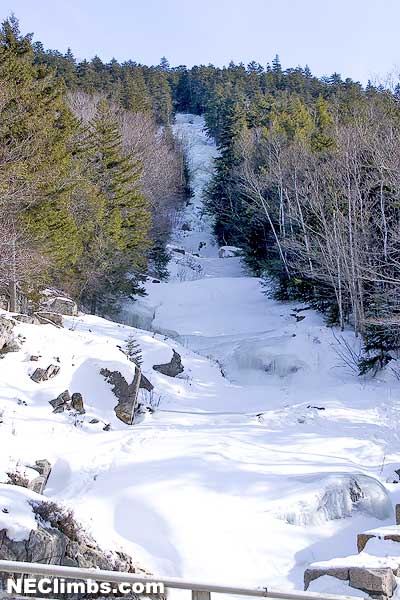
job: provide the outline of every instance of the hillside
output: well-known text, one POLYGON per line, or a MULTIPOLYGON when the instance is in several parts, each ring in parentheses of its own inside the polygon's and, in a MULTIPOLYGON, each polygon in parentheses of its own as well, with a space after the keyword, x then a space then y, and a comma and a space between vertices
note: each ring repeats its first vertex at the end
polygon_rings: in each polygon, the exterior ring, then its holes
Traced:
MULTIPOLYGON (((208 220, 201 212, 203 188, 209 178, 216 147, 204 132, 202 117, 178 114, 174 134, 186 140, 195 195, 176 227, 170 246, 169 281, 146 283, 147 297, 133 302, 126 302, 117 322, 83 314, 64 318, 64 326, 16 324, 14 330, 20 336, 21 350, 3 356, 0 370, 1 452, 0 467, 3 482, 8 471, 26 472, 25 466, 46 457, 53 469, 44 495, 71 508, 103 547, 124 550, 147 569, 161 575, 197 578, 254 586, 268 584, 271 588, 302 589, 304 571, 309 563, 355 553, 355 535, 360 531, 394 523, 393 507, 400 493, 393 482, 400 459, 400 446, 397 432, 399 383, 392 370, 383 371, 378 378, 360 377, 344 364, 340 355, 360 345, 352 332, 329 329, 320 315, 298 303, 280 303, 266 296, 260 280, 247 273, 234 248, 219 251, 208 220), (141 390, 141 401, 155 410, 138 416, 133 427, 121 423, 114 414, 115 396, 99 371, 103 368, 120 371, 128 382, 133 376, 135 367, 119 349, 131 334, 142 349, 144 373, 156 387, 151 394, 141 390), (86 414, 77 417, 67 413, 54 414, 49 402, 65 390, 82 393, 86 414), (173 349, 180 354, 185 371, 175 379, 152 370, 153 365, 170 361, 173 349), (51 363, 61 367, 54 379, 37 384, 28 377, 36 367, 46 368, 51 363), (352 494, 354 484, 362 491, 356 501, 352 494), (123 323, 140 325, 141 329, 123 323)), ((11 512, 0 519, 3 526, 19 516, 11 512)), ((0 486, 0 505, 4 500, 7 486, 0 486)))

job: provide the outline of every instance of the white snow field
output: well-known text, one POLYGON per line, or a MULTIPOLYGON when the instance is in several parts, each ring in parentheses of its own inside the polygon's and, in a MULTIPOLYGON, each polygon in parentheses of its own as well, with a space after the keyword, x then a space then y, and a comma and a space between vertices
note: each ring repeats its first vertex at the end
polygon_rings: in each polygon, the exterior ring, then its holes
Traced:
MULTIPOLYGON (((171 243, 170 281, 149 284, 146 299, 125 305, 120 319, 141 326, 142 330, 91 316, 64 318, 65 328, 19 324, 15 328, 24 338, 21 351, 7 354, 0 362, 0 434, 1 438, 0 475, 46 458, 54 465, 45 495, 67 504, 104 547, 123 549, 155 574, 280 589, 302 589, 304 569, 312 562, 356 554, 356 534, 361 531, 394 524, 393 506, 400 494, 400 485, 393 484, 394 470, 400 466, 400 445, 398 436, 400 383, 390 369, 376 379, 360 378, 337 355, 345 349, 343 339, 355 349, 360 345, 351 332, 332 332, 317 313, 306 309, 298 314, 306 318, 298 321, 294 310, 301 305, 277 303, 264 295, 259 279, 247 275, 235 250, 219 254, 208 220, 201 216, 202 189, 209 179, 216 148, 203 131, 203 120, 198 116, 178 115, 175 133, 186 137, 194 176, 195 197, 181 218, 190 228, 178 229, 171 243), (143 349, 144 372, 156 386, 153 397, 159 408, 133 426, 124 425, 114 416, 115 397, 99 372, 102 367, 119 370, 130 380, 133 366, 118 348, 132 332, 143 349), (87 413, 79 422, 65 414, 53 414, 48 402, 66 389, 83 394, 87 413), (152 365, 170 360, 173 348, 181 354, 185 371, 174 379, 153 371, 152 365), (61 371, 55 378, 37 385, 28 376, 35 368, 59 360, 61 371), (31 354, 40 355, 39 363, 28 361, 31 354), (110 431, 103 431, 104 423, 111 423, 110 431)), ((0 509, 5 502, 10 513, 1 515, 1 526, 9 527, 10 535, 23 535, 31 516, 21 508, 21 496, 11 503, 5 485, 0 491, 0 509)), ((324 579, 312 589, 339 589, 337 584, 324 579)))

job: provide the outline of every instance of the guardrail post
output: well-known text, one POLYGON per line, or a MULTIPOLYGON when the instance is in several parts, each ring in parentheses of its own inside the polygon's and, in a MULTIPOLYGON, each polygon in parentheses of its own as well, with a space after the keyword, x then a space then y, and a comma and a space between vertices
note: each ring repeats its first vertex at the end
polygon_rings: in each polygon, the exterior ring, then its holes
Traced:
POLYGON ((211 593, 206 591, 200 591, 192 590, 192 600, 211 600, 211 593))

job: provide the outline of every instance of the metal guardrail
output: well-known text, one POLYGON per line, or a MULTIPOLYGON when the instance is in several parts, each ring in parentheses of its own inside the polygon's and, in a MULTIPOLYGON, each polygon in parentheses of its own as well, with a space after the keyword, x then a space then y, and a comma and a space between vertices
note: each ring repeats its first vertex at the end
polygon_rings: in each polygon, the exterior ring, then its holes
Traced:
POLYGON ((272 598, 284 600, 360 600, 360 598, 352 596, 299 591, 295 592, 270 590, 266 587, 256 588, 245 588, 222 585, 214 583, 197 581, 190 581, 178 578, 170 578, 138 575, 130 573, 45 564, 0 560, 0 573, 7 573, 60 578, 78 580, 93 580, 99 582, 104 582, 120 584, 149 583, 163 583, 166 589, 182 589, 191 591, 193 600, 211 600, 211 593, 255 597, 272 598))

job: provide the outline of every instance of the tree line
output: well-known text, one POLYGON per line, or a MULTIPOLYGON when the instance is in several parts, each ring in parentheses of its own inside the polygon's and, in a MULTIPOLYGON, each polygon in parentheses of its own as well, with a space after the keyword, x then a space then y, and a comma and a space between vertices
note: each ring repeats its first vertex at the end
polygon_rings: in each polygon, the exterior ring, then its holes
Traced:
MULTIPOLYGON (((17 20, 12 16, 2 24, 0 31, 0 289, 13 312, 19 309, 18 297, 22 294, 33 301, 45 286, 54 286, 69 294, 94 313, 109 310, 118 299, 140 293, 145 276, 150 271, 155 276, 164 276, 167 257, 165 246, 177 213, 185 203, 188 191, 187 168, 183 149, 165 122, 161 130, 156 112, 145 107, 147 95, 135 106, 107 93, 106 86, 82 89, 72 86, 56 67, 38 59, 38 49, 33 46, 31 35, 21 35, 17 20)), ((133 86, 139 98, 143 91, 133 86)))

